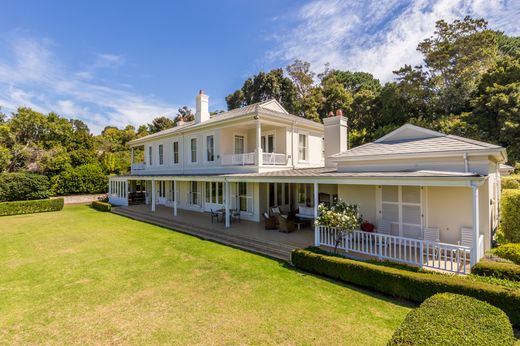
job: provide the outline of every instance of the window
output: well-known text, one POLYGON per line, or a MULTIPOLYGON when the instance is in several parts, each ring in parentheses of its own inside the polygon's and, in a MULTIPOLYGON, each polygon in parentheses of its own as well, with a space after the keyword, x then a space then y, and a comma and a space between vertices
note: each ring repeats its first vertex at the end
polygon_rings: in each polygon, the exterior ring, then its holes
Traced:
POLYGON ((179 162, 179 143, 180 142, 177 141, 173 142, 173 162, 174 164, 178 164, 179 162))
POLYGON ((298 145, 299 153, 299 160, 302 161, 307 161, 307 135, 301 134, 299 134, 299 147, 298 145))
POLYGON ((242 211, 249 211, 248 204, 249 197, 248 194, 247 183, 242 182, 238 183, 239 210, 242 211))
POLYGON ((291 205, 290 188, 290 184, 286 183, 268 183, 268 191, 269 195, 268 202, 270 207, 274 206, 287 205, 291 205))
POLYGON ((219 204, 223 204, 223 183, 221 182, 206 182, 206 203, 219 204))
POLYGON ((261 147, 263 152, 269 153, 273 153, 274 151, 274 135, 272 134, 268 134, 270 135, 263 135, 261 138, 261 147))
POLYGON ((190 144, 191 142, 191 162, 193 163, 197 162, 197 140, 196 138, 192 138, 190 144))
POLYGON ((153 150, 151 145, 149 148, 149 165, 151 166, 153 163, 153 159, 152 161, 153 155, 153 150))
POLYGON ((298 205, 310 207, 314 205, 313 202, 314 195, 313 194, 313 185, 311 184, 298 184, 297 189, 297 191, 298 205))
POLYGON ((212 135, 208 135, 206 138, 206 160, 209 162, 213 162, 214 160, 214 136, 212 135))
POLYGON ((165 198, 166 196, 166 181, 159 181, 159 198, 165 198))
POLYGON ((164 161, 163 150, 163 146, 161 143, 158 148, 159 154, 159 165, 163 165, 164 161))
POLYGON ((245 151, 245 139, 243 135, 235 135, 234 138, 234 154, 243 154, 245 151))
POLYGON ((381 214, 382 222, 388 226, 389 230, 392 235, 416 238, 422 237, 422 222, 421 199, 421 187, 415 186, 381 186, 381 214))
POLYGON ((190 204, 195 205, 199 205, 199 199, 198 182, 194 181, 191 181, 190 186, 189 200, 190 204))

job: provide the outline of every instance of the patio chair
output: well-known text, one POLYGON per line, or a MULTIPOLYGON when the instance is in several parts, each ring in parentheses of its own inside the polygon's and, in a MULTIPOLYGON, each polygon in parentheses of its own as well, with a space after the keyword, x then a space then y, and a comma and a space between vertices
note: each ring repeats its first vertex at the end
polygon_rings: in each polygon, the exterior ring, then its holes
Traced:
POLYGON ((461 239, 462 240, 458 241, 458 245, 472 247, 473 243, 473 231, 472 227, 462 227, 461 230, 461 239))
POLYGON ((231 217, 234 221, 234 219, 238 219, 239 223, 241 223, 241 214, 240 210, 237 209, 239 208, 232 210, 230 210, 230 213, 231 217))
POLYGON ((281 232, 289 233, 295 231, 296 227, 295 222, 296 221, 288 219, 286 216, 281 215, 277 215, 276 217, 278 221, 278 230, 281 232))
MULTIPOLYGON (((428 227, 423 229, 423 240, 427 242, 439 243, 440 241, 440 229, 435 227, 428 227)), ((434 245, 433 250, 428 244, 427 246, 424 252, 425 252, 428 260, 429 260, 430 256, 430 254, 433 255, 433 258, 436 258, 438 254, 438 250, 437 246, 434 245)))
POLYGON ((276 217, 274 216, 269 216, 269 215, 266 211, 265 213, 264 211, 263 216, 265 220, 265 228, 266 230, 270 230, 277 229, 276 217))
POLYGON ((214 220, 215 217, 217 221, 218 224, 219 222, 219 213, 215 211, 212 210, 214 209, 210 209, 211 221, 212 224, 214 220))

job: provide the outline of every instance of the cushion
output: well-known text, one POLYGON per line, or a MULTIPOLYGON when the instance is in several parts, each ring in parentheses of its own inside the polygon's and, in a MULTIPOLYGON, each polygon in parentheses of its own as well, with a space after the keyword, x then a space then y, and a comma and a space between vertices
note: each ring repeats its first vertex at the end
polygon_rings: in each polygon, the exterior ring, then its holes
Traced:
POLYGON ((271 207, 271 212, 275 214, 281 214, 279 207, 273 207, 272 209, 271 207))

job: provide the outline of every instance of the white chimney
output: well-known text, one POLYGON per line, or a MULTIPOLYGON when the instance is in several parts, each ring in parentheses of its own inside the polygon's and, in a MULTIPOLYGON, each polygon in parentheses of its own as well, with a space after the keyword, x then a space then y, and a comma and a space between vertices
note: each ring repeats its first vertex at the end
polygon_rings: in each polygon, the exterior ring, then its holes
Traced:
POLYGON ((330 160, 329 156, 348 150, 348 135, 347 118, 343 116, 342 110, 337 110, 335 115, 331 112, 328 117, 323 119, 324 125, 324 143, 325 165, 327 167, 335 167, 336 163, 330 160))
POLYGON ((196 108, 195 121, 196 123, 200 123, 210 119, 210 115, 208 109, 208 103, 209 96, 205 95, 204 90, 200 90, 198 95, 196 97, 196 108))

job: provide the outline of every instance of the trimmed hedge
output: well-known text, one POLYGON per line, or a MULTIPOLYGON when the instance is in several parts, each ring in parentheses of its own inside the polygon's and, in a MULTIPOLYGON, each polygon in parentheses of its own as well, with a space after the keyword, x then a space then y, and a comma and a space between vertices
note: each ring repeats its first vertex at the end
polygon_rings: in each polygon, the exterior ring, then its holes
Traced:
POLYGON ((520 265, 520 243, 510 243, 499 246, 499 247, 492 250, 493 254, 500 257, 511 261, 517 264, 518 265, 520 265))
POLYGON ((0 203, 0 216, 37 213, 42 212, 58 211, 63 209, 64 203, 64 198, 56 198, 54 199, 34 200, 26 201, 22 201, 4 202, 0 203))
POLYGON ((501 216, 499 228, 499 233, 501 237, 503 237, 506 242, 520 243, 520 189, 515 190, 509 189, 504 191, 503 189, 500 204, 501 216))
POLYGON ((483 260, 478 263, 472 268, 472 274, 484 276, 489 276, 501 279, 516 281, 520 281, 520 265, 510 263, 485 260, 483 260))
POLYGON ((425 300, 420 307, 411 311, 394 334, 388 345, 392 346, 399 345, 473 345, 478 346, 513 345, 515 340, 511 324, 506 314, 501 310, 485 302, 466 296, 448 293, 440 293, 425 300))
POLYGON ((442 275, 408 271, 337 257, 314 253, 307 250, 293 250, 291 258, 293 264, 300 269, 371 289, 387 294, 407 299, 412 301, 421 302, 437 293, 448 292, 467 295, 487 302, 504 310, 514 325, 520 326, 520 290, 516 290, 476 281, 467 280, 451 275, 442 275))
POLYGON ((111 207, 112 207, 110 203, 103 202, 99 201, 93 201, 91 205, 93 208, 99 211, 107 212, 111 211, 111 207))
POLYGON ((49 189, 49 181, 47 176, 30 173, 0 173, 0 202, 9 201, 32 200, 44 199, 48 198, 50 194, 49 189))
POLYGON ((505 176, 501 177, 501 188, 504 189, 520 189, 520 174, 513 174, 515 175, 505 176))

